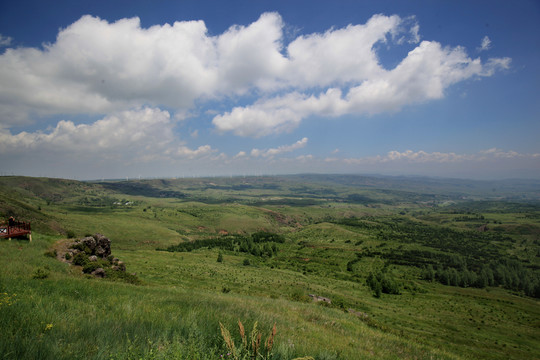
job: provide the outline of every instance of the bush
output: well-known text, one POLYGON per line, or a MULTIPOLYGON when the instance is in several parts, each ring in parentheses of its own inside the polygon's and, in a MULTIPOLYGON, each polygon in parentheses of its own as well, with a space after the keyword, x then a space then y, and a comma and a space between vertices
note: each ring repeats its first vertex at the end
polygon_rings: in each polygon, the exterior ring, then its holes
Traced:
POLYGON ((223 257, 222 253, 219 253, 217 258, 217 262, 222 263, 223 261, 223 257))
POLYGON ((74 256, 73 261, 73 265, 84 266, 89 262, 88 257, 86 254, 87 253, 78 253, 74 256))
POLYGON ((83 273, 91 273, 97 269, 98 268, 103 267, 96 261, 92 262, 87 262, 83 267, 83 273))
POLYGON ((54 250, 50 250, 45 252, 44 255, 48 257, 55 258, 56 258, 57 254, 57 250, 55 248, 54 250))
POLYGON ((35 279, 44 279, 48 277, 49 276, 49 272, 46 270, 42 268, 37 268, 34 272, 32 277, 35 279))
POLYGON ((249 266, 250 264, 250 260, 246 258, 245 260, 244 258, 243 265, 245 266, 249 266))
POLYGON ((107 279, 117 281, 121 281, 136 285, 139 285, 141 282, 139 278, 134 274, 130 274, 123 271, 118 271, 111 268, 104 268, 106 276, 107 279))
POLYGON ((345 310, 346 306, 345 301, 345 299, 337 295, 332 297, 332 304, 330 304, 334 307, 345 310))
POLYGON ((312 302, 312 299, 299 289, 295 289, 297 290, 292 290, 294 291, 289 296, 292 301, 306 302, 304 303, 312 302))

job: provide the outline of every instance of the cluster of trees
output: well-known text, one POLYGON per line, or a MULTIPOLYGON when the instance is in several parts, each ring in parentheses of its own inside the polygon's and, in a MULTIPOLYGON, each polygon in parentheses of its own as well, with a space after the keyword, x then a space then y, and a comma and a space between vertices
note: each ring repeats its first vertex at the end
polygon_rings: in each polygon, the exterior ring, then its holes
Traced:
POLYGON ((476 214, 472 216, 462 215, 464 216, 459 216, 454 218, 454 221, 458 222, 477 221, 481 220, 485 220, 485 218, 483 215, 479 214, 476 214))
MULTIPOLYGON (((367 257, 379 257, 385 259, 387 263, 401 265, 412 266, 422 269, 422 278, 431 281, 437 281, 443 284, 452 286, 471 287, 502 286, 508 289, 521 292, 532 297, 540 298, 540 274, 537 269, 515 259, 509 258, 504 251, 504 244, 511 244, 515 241, 507 236, 492 232, 483 232, 451 229, 447 227, 428 225, 402 217, 378 218, 367 217, 362 219, 354 218, 340 220, 340 224, 371 230, 382 244, 401 243, 412 243, 424 245, 425 249, 404 249, 402 245, 397 248, 377 249, 366 249, 361 253, 367 257)), ((347 270, 352 271, 354 263, 359 260, 355 259, 347 263, 347 270)))
POLYGON ((523 266, 515 260, 505 259, 496 262, 492 262, 475 271, 471 270, 466 267, 459 268, 451 267, 444 267, 440 266, 436 269, 430 264, 425 267, 422 272, 422 278, 431 281, 437 281, 445 285, 465 287, 472 287, 483 288, 487 286, 502 286, 508 289, 525 293, 528 296, 540 298, 540 278, 538 274, 523 266))
POLYGON ((381 293, 392 294, 397 295, 401 294, 400 284, 393 278, 390 274, 382 272, 376 273, 370 273, 366 280, 367 285, 369 286, 374 293, 374 296, 378 298, 381 296, 381 293))
POLYGON ((281 235, 267 232, 257 232, 250 236, 234 235, 228 235, 220 237, 206 239, 190 242, 185 242, 171 246, 164 250, 172 252, 188 252, 202 248, 218 248, 222 250, 242 252, 251 254, 255 256, 268 257, 274 256, 278 251, 277 243, 282 243, 286 240, 281 235))

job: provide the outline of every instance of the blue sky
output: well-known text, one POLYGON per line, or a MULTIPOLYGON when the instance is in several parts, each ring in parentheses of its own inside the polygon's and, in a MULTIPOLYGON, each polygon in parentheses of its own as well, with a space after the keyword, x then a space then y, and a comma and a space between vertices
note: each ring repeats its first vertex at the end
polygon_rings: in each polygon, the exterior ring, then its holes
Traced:
POLYGON ((0 7, 0 174, 61 177, 77 179, 304 173, 308 172, 438 176, 469 178, 540 178, 540 64, 540 4, 536 1, 275 1, 20 1, 1 1, 0 7))

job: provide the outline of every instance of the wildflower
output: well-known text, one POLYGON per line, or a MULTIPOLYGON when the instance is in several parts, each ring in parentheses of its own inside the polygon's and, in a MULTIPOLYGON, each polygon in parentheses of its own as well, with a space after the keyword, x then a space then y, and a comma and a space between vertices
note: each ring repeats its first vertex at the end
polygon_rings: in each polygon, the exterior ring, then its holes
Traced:
POLYGON ((46 323, 45 330, 46 331, 51 330, 53 328, 53 324, 51 323, 47 324, 46 323))

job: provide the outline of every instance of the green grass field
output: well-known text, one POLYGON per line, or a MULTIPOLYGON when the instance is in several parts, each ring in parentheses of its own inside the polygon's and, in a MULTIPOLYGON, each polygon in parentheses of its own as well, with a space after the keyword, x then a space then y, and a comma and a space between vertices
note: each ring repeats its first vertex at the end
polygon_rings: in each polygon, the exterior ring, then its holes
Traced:
POLYGON ((0 215, 33 222, 33 241, 0 239, 0 353, 2 359, 234 359, 221 334, 220 322, 229 330, 238 348, 242 342, 237 324, 240 319, 249 333, 257 322, 263 344, 275 323, 277 333, 271 354, 260 353, 260 358, 289 359, 308 357, 321 359, 540 359, 540 295, 540 218, 539 187, 527 182, 522 188, 504 185, 495 196, 476 181, 466 187, 461 181, 446 181, 338 176, 273 177, 151 180, 96 183, 36 178, 0 177, 0 215), (112 251, 140 281, 138 285, 83 274, 79 268, 47 255, 59 241, 101 232, 112 240, 112 251), (283 242, 260 240, 252 236, 259 232, 281 235, 283 242), (173 246, 189 241, 207 245, 183 252, 173 246), (313 302, 309 294, 329 298, 333 303, 313 302), (477 230, 487 224, 487 231, 477 230))

